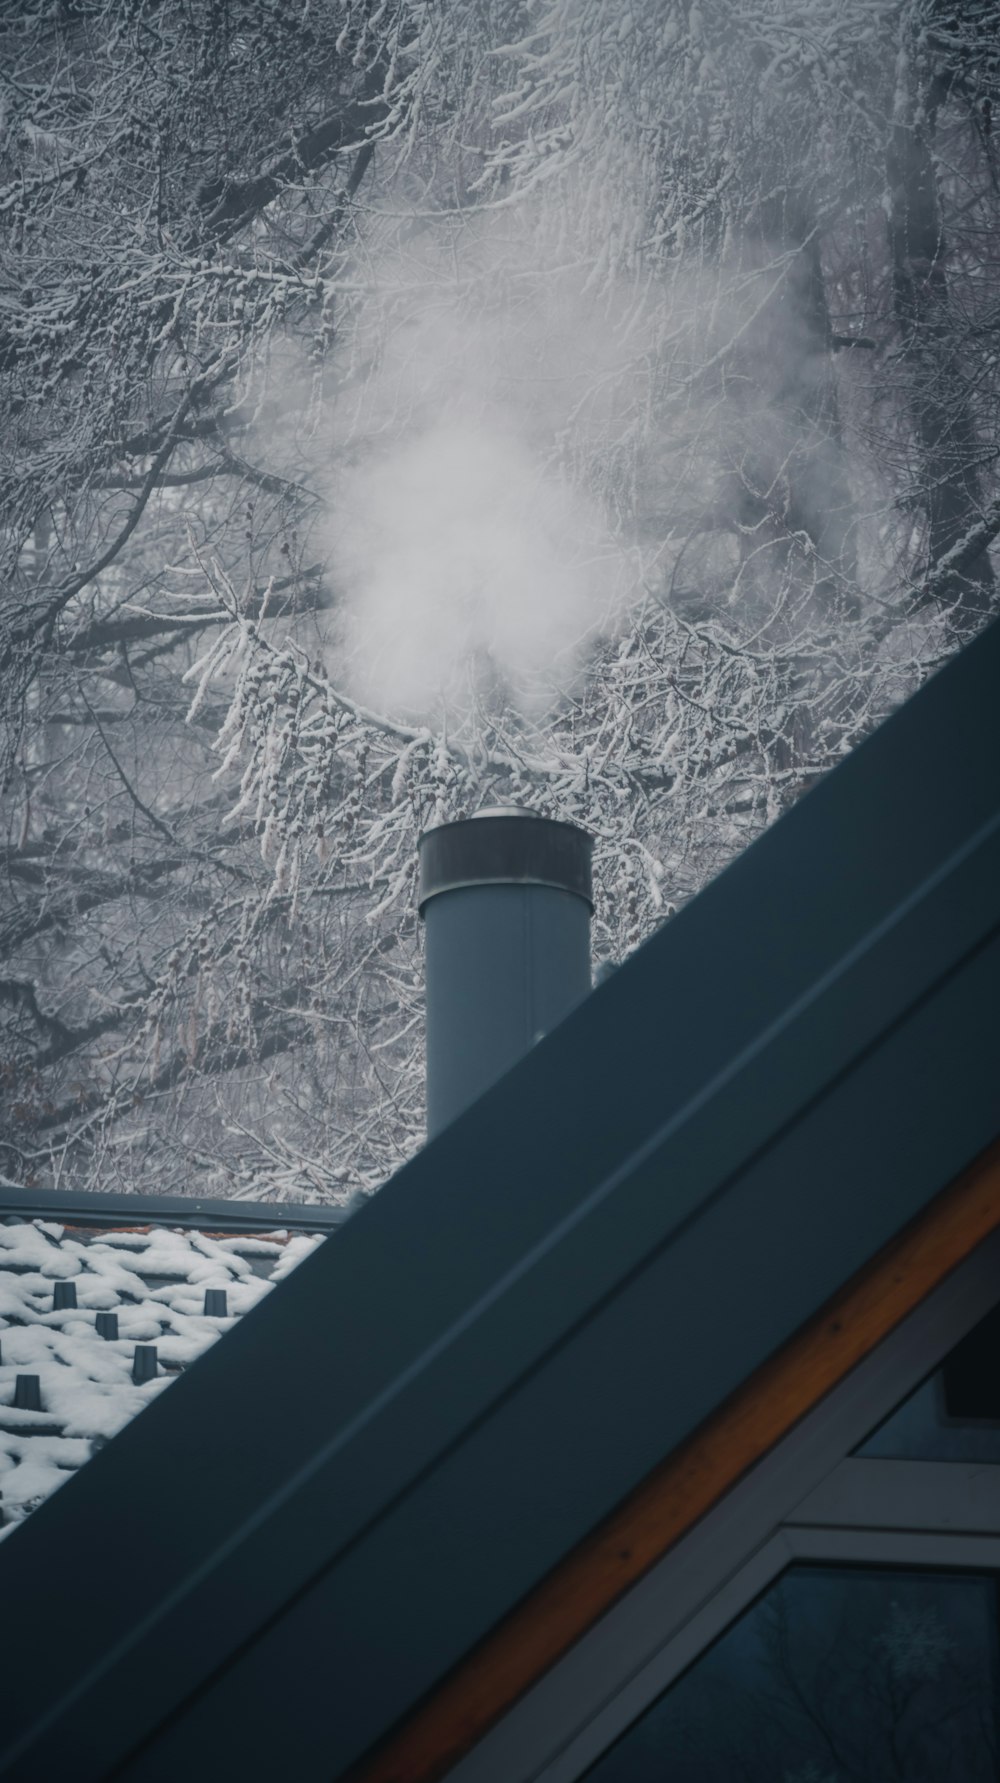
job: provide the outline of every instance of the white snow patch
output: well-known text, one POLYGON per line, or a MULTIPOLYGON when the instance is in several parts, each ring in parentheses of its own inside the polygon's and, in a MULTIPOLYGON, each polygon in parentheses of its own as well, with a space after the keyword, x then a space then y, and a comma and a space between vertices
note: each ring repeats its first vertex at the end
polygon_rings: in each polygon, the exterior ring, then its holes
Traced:
POLYGON ((322 1241, 319 1234, 227 1235, 222 1237, 165 1227, 93 1234, 35 1219, 0 1227, 0 1540, 161 1392, 322 1241), (158 1377, 138 1385, 131 1378, 136 1343, 156 1344, 158 1377), (14 1407, 17 1375, 38 1376, 42 1411, 14 1407), (74 1280, 78 1306, 55 1311, 53 1305, 55 1281, 74 1280), (227 1317, 204 1315, 205 1288, 226 1289, 227 1317), (119 1338, 109 1341, 96 1335, 97 1312, 117 1312, 119 1338))

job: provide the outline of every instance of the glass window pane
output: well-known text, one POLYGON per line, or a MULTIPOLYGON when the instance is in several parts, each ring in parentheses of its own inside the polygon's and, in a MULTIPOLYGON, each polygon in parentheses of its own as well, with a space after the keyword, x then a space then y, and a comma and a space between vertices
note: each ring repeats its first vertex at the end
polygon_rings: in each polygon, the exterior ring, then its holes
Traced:
POLYGON ((997 1718, 997 1578, 982 1575, 803 1566, 794 1566, 703 1655, 587 1773, 588 1783, 914 1783, 995 1783, 998 1777, 997 1718))
POLYGON ((923 1382, 857 1449, 858 1456, 868 1457, 1000 1463, 1000 1306, 980 1322, 969 1335, 952 1350, 941 1369, 923 1382))

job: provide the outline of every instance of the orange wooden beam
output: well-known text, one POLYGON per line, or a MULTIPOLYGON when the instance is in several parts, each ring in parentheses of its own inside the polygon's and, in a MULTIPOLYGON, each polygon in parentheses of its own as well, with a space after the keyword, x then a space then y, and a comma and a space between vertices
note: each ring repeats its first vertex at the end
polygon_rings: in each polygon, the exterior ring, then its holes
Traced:
POLYGON ((771 1449, 1000 1224, 1000 1138, 914 1221, 765 1363, 507 1616, 391 1735, 351 1772, 351 1783, 436 1783, 488 1730, 492 1724, 771 1449))

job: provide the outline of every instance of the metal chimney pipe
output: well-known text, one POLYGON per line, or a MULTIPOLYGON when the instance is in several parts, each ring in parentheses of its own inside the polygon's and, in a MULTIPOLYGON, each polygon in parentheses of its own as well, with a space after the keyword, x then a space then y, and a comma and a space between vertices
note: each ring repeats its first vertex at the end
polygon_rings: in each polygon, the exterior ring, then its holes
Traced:
POLYGON ((512 806, 497 806, 425 832, 420 842, 419 908, 426 928, 427 1136, 436 1135, 503 1074, 590 991, 591 838, 583 829, 512 806))

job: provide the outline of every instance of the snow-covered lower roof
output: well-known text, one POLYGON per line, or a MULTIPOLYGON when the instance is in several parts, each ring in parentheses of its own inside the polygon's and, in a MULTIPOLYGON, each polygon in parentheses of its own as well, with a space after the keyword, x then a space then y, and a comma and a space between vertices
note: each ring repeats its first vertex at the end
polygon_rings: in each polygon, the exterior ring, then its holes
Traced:
POLYGON ((322 1240, 319 1232, 215 1233, 153 1225, 98 1231, 45 1219, 8 1218, 0 1223, 0 1541, 14 1528, 238 1320, 322 1240))

